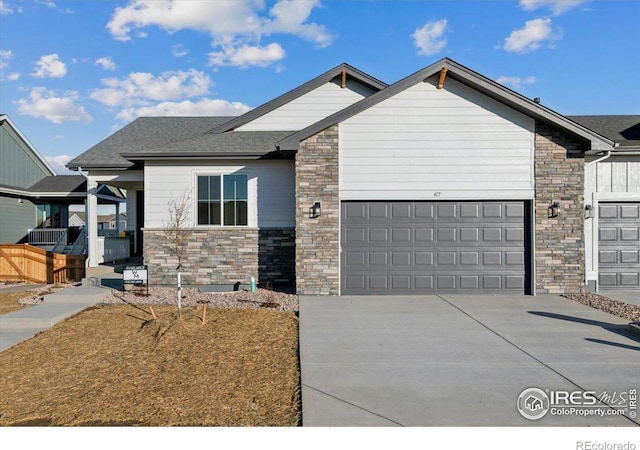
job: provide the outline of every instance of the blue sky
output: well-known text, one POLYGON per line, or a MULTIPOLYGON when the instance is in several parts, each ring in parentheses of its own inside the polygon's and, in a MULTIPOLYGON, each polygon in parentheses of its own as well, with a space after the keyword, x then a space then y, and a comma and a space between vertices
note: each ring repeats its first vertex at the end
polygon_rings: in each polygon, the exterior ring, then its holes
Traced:
POLYGON ((640 58, 640 2, 581 0, 446 1, 248 0, 74 0, 0 0, 0 112, 8 115, 37 148, 57 168, 140 115, 236 115, 258 106, 344 61, 390 84, 446 56, 531 98, 540 96, 543 104, 563 114, 640 114, 640 58))

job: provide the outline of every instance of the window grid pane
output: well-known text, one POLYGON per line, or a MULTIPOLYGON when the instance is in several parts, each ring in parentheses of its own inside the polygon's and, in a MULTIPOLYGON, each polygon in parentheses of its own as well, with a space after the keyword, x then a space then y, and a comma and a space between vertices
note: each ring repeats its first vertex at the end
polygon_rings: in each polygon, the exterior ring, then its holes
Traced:
POLYGON ((223 176, 197 176, 197 225, 228 225, 232 226, 248 224, 248 202, 247 175, 225 175, 223 176))

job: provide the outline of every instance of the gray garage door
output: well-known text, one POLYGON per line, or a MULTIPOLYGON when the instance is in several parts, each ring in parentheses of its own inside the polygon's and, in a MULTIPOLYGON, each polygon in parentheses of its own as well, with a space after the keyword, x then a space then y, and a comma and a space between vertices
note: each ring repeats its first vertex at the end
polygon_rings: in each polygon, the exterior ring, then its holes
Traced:
POLYGON ((640 289, 640 235, 639 231, 640 223, 640 203, 599 203, 599 288, 604 289, 640 289))
POLYGON ((525 244, 528 240, 525 202, 476 202, 342 202, 341 257, 341 290, 343 294, 406 294, 447 292, 470 293, 525 293, 528 254, 525 244))

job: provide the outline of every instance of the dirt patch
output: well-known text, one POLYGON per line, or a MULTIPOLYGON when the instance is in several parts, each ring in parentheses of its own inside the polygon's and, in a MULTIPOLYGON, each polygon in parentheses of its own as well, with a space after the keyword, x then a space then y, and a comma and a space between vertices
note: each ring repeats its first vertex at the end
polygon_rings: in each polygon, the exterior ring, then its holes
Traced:
POLYGON ((565 297, 569 299, 580 303, 600 310, 633 322, 640 322, 640 306, 620 301, 594 293, 590 293, 574 294, 566 294, 565 297))
POLYGON ((152 321, 148 305, 98 306, 74 316, 51 329, 0 354, 0 415, 0 425, 58 425, 103 426, 132 425, 157 426, 294 426, 299 424, 299 379, 297 349, 297 319, 294 314, 269 310, 209 309, 205 327, 200 319, 201 309, 186 307, 179 319, 174 306, 153 306, 158 319, 152 321))
POLYGON ((18 303, 19 300, 26 296, 30 296, 36 294, 37 291, 33 291, 13 292, 4 292, 0 291, 0 315, 6 314, 12 312, 27 308, 29 306, 23 305, 18 303))

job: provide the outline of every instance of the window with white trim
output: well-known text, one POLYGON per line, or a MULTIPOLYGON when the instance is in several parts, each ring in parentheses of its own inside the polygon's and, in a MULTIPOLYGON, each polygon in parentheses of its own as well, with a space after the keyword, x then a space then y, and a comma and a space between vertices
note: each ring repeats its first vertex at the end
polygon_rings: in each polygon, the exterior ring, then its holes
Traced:
POLYGON ((232 174, 228 175, 203 175, 197 176, 197 225, 205 225, 244 226, 248 225, 248 180, 247 175, 239 174, 232 174))

